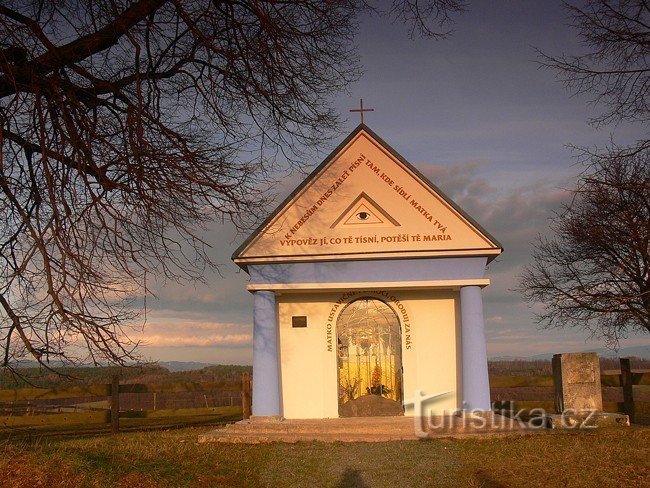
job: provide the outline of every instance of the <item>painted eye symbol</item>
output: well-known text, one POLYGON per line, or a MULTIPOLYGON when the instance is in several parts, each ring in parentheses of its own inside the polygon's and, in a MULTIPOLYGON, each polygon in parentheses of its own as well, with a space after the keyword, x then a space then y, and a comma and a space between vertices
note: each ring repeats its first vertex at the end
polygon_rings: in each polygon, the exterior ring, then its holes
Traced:
POLYGON ((368 219, 370 216, 371 215, 367 212, 360 212, 356 215, 358 219, 363 221, 368 219))

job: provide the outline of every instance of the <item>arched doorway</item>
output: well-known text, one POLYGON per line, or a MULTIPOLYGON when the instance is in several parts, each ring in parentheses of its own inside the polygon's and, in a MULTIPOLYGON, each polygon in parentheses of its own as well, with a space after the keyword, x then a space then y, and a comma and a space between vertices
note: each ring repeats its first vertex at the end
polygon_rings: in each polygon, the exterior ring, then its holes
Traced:
POLYGON ((339 415, 343 417, 360 416, 403 415, 401 340, 401 329, 398 317, 392 309, 383 301, 372 297, 363 297, 348 304, 339 315, 337 322, 338 366, 338 389, 339 415))

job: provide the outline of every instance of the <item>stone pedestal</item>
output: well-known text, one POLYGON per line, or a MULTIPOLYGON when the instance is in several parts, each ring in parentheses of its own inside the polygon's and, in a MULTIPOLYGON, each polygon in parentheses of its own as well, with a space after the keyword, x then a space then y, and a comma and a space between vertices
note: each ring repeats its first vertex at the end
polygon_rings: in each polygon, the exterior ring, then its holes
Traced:
POLYGON ((561 414, 547 415, 547 426, 553 429, 585 429, 607 427, 613 427, 630 426, 629 417, 625 414, 601 412, 595 412, 591 413, 561 414))
POLYGON ((486 418, 460 418, 456 416, 414 417, 397 416, 393 417, 362 417, 319 419, 300 419, 268 420, 260 421, 252 417, 250 421, 242 421, 199 435, 199 443, 239 443, 252 444, 274 442, 382 442, 407 440, 412 441, 425 438, 458 438, 531 434, 536 431, 513 421, 495 414, 486 418))

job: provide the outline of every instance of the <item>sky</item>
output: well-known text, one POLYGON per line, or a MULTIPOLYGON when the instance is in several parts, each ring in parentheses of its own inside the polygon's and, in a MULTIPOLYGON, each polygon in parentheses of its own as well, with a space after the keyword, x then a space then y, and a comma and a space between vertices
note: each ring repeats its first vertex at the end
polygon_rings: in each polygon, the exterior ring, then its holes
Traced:
MULTIPOLYGON (((359 123, 359 117, 347 111, 358 106, 360 97, 374 112, 365 114, 365 123, 431 180, 504 245, 505 253, 490 265, 486 274, 493 282, 483 293, 488 357, 519 356, 588 350, 605 346, 602 341, 590 340, 585 332, 569 329, 542 330, 536 325, 532 310, 515 291, 522 268, 529 262, 535 236, 548 234, 549 221, 561 205, 581 169, 568 145, 602 147, 612 138, 622 145, 644 136, 642 127, 620 125, 595 129, 586 122, 599 113, 599 107, 591 105, 588 97, 572 96, 556 78, 553 72, 540 68, 535 48, 549 54, 579 53, 582 48, 559 1, 471 1, 468 11, 457 17, 453 35, 445 40, 409 39, 407 27, 377 16, 363 18, 356 40, 364 69, 361 79, 333 101, 344 120, 339 138, 324 144, 321 158, 304 162, 312 169, 359 123)), ((212 259, 219 264, 218 271, 206 271, 205 283, 155 283, 156 298, 149 298, 145 329, 136 331, 131 335, 144 343, 139 352, 151 360, 241 364, 252 364, 252 296, 246 291, 247 275, 229 260, 232 253, 245 238, 227 224, 215 223, 207 234, 212 259)), ((298 185, 303 175, 294 175, 277 194, 278 203, 298 185)), ((621 340, 621 346, 650 345, 648 334, 621 340)))

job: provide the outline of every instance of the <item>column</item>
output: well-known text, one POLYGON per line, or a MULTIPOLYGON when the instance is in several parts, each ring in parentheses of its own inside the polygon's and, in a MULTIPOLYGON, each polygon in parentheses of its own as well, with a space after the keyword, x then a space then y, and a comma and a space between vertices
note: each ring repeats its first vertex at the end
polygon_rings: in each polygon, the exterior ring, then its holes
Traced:
POLYGON ((253 386, 252 415, 256 417, 265 417, 280 416, 280 394, 278 336, 277 314, 274 291, 256 291, 254 295, 253 359, 253 386))
POLYGON ((487 364, 487 356, 481 290, 480 286, 465 286, 460 289, 461 310, 462 370, 462 393, 463 409, 468 410, 476 409, 491 410, 489 384, 487 364))

